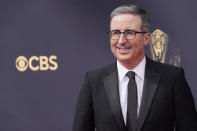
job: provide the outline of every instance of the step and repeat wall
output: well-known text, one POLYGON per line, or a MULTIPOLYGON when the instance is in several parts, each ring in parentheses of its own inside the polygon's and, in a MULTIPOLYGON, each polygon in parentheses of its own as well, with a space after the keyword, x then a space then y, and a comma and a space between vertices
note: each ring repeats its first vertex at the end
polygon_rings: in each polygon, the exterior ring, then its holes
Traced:
POLYGON ((77 97, 83 81, 83 76, 86 71, 92 70, 116 61, 111 52, 108 34, 109 28, 110 12, 119 5, 131 3, 136 4, 146 9, 151 18, 151 42, 146 48, 147 54, 153 59, 158 61, 176 66, 184 67, 186 78, 191 88, 195 100, 197 103, 197 83, 196 78, 197 70, 196 45, 197 18, 196 7, 197 1, 193 0, 186 1, 172 0, 102 0, 95 1, 88 0, 7 0, 0 0, 0 58, 1 62, 0 67, 0 131, 71 131, 77 97))

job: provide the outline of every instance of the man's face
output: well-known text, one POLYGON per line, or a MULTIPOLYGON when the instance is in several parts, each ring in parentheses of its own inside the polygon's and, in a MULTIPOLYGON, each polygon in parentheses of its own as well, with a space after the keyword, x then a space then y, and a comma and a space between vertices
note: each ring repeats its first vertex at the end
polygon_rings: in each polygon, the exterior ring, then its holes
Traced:
MULTIPOLYGON (((119 60, 120 63, 124 62, 129 63, 133 63, 133 62, 137 64, 143 59, 144 55, 144 46, 147 45, 150 39, 150 33, 143 34, 139 33, 137 33, 134 39, 130 40, 128 40, 123 36, 125 35, 121 34, 119 39, 117 40, 110 40, 112 53, 113 53, 115 57, 119 60)), ((111 26, 110 24, 111 31, 116 30, 123 32, 127 30, 132 30, 140 32, 142 31, 141 28, 141 22, 142 24, 141 18, 139 15, 127 14, 121 14, 114 16, 111 21, 111 26)))

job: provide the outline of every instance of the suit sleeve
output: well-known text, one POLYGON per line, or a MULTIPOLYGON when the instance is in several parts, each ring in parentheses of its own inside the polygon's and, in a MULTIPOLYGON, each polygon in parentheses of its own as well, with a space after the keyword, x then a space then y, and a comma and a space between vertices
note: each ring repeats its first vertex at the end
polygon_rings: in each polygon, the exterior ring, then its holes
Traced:
POLYGON ((190 90, 190 88, 187 83, 185 78, 183 69, 180 69, 180 73, 178 76, 178 78, 175 84, 175 125, 176 131, 197 131, 197 113, 195 107, 194 98, 193 100, 192 94, 190 90))
POLYGON ((94 123, 94 118, 92 102, 91 92, 88 80, 88 73, 86 73, 84 79, 84 83, 80 91, 77 102, 76 107, 74 120, 73 125, 73 131, 94 131, 95 126, 94 123))

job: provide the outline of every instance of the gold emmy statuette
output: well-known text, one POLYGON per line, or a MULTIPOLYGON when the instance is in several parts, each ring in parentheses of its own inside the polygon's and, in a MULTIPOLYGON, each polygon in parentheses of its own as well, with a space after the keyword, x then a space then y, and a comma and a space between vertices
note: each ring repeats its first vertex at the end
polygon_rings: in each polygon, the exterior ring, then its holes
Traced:
POLYGON ((149 45, 151 51, 152 59, 156 61, 158 61, 162 63, 166 62, 165 61, 166 54, 168 41, 168 35, 162 31, 158 29, 156 29, 151 35, 151 39, 149 45))
MULTIPOLYGON (((153 60, 158 61, 162 63, 166 63, 166 54, 168 46, 168 35, 164 32, 159 29, 156 29, 151 35, 151 37, 149 45, 150 50, 152 57, 153 60)), ((171 49, 169 56, 169 64, 180 67, 181 56, 180 58, 180 50, 176 48, 172 48, 174 49, 171 49)))

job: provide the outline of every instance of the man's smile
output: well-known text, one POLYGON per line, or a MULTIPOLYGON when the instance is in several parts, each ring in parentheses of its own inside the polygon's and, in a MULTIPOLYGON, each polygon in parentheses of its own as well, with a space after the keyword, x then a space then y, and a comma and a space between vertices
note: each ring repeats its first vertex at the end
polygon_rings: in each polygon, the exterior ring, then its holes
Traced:
POLYGON ((125 54, 129 52, 132 48, 130 45, 126 44, 126 45, 121 46, 123 45, 116 46, 116 48, 120 54, 125 54))

